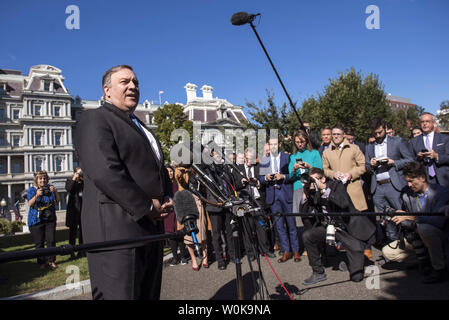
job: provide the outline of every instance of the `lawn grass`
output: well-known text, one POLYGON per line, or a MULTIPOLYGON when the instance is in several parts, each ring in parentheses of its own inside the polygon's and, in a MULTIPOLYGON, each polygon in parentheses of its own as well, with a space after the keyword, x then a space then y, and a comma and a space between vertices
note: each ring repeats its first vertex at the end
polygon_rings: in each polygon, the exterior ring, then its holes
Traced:
MULTIPOLYGON (((79 281, 81 281, 89 279, 89 274, 87 260, 85 257, 69 260, 70 255, 58 255, 56 258, 57 269, 53 270, 48 269, 40 270, 39 266, 36 258, 0 264, 0 298, 8 297, 57 287, 66 284, 68 277, 73 277, 73 267, 66 269, 70 266, 75 266, 79 268, 79 281)), ((0 237, 0 252, 8 252, 20 250, 32 250, 35 248, 30 233, 20 235, 4 237, 0 237)), ((66 228, 56 230, 56 246, 68 244, 69 230, 66 228)), ((164 248, 164 256, 172 251, 168 248, 164 248)))
MULTIPOLYGON (((0 264, 0 297, 6 297, 48 289, 63 285, 65 285, 68 277, 73 276, 73 271, 66 273, 67 266, 77 266, 79 269, 79 281, 89 279, 89 275, 87 261, 86 257, 69 260, 70 255, 56 256, 57 269, 53 270, 48 269, 40 270, 39 266, 36 258, 0 264)), ((0 252, 9 252, 19 250, 34 250, 34 245, 30 234, 20 235, 0 238, 0 252)), ((62 229, 56 231, 56 246, 60 246, 68 243, 68 229, 62 229)))

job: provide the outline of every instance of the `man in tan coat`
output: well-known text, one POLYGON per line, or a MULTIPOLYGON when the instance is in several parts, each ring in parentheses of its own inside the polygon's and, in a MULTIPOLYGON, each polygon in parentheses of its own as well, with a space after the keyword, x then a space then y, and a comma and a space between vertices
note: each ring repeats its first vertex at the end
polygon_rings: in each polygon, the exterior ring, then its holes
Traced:
POLYGON ((333 126, 332 133, 332 139, 331 146, 324 151, 322 156, 323 164, 323 168, 326 178, 334 180, 341 180, 343 184, 347 186, 347 191, 353 203, 357 210, 363 211, 368 209, 364 194, 362 187, 361 176, 366 172, 365 161, 365 156, 357 145, 349 143, 344 137, 344 129, 340 126, 333 126))

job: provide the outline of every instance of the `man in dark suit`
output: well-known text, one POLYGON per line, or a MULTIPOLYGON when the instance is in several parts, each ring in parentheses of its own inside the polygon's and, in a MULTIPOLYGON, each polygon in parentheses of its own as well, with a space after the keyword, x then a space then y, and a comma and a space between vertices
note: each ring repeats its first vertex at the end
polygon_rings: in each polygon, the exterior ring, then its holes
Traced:
MULTIPOLYGON (((277 137, 269 140, 270 148, 270 156, 262 158, 260 166, 260 174, 259 179, 261 183, 266 185, 266 203, 271 206, 271 210, 273 214, 278 213, 291 213, 293 200, 293 181, 290 179, 288 167, 290 155, 279 151, 279 145, 277 137)), ((274 216, 275 226, 280 238, 281 247, 284 252, 283 256, 277 261, 281 263, 293 258, 295 262, 301 261, 299 250, 299 242, 296 225, 295 217, 291 216, 274 216)))
MULTIPOLYGON (((440 216, 421 216, 395 216, 391 220, 407 231, 405 237, 406 241, 403 247, 397 245, 397 240, 382 249, 384 257, 391 261, 401 262, 408 258, 410 252, 415 252, 421 267, 426 263, 426 256, 429 260, 432 267, 429 274, 423 279, 423 283, 434 283, 444 281, 444 271, 446 267, 444 248, 444 241, 448 239, 449 228, 449 222, 448 217, 440 216), (417 246, 421 239, 428 251, 428 258, 425 253, 423 254, 422 246, 417 246)), ((401 197, 402 205, 402 209, 396 212, 427 213, 441 212, 449 202, 449 189, 440 185, 428 183, 426 175, 426 170, 421 162, 413 162, 405 166, 403 170, 406 181, 408 186, 404 189, 401 197)))
MULTIPOLYGON (((83 112, 75 130, 75 146, 84 174, 84 192, 82 214, 82 225, 84 242, 88 243, 132 238, 164 233, 161 217, 167 215, 166 210, 172 206, 171 195, 171 187, 159 142, 148 128, 133 115, 139 100, 139 83, 131 66, 121 65, 109 69, 103 77, 103 91, 105 102, 100 108, 83 112)), ((159 299, 161 283, 163 247, 162 241, 149 244, 133 244, 87 252, 93 299, 155 299, 159 299)))
MULTIPOLYGON (((256 163, 256 151, 250 147, 245 150, 244 164, 238 166, 242 173, 246 176, 242 178, 236 177, 236 189, 241 196, 243 189, 246 195, 248 195, 254 206, 258 207, 264 210, 265 206, 265 196, 266 198, 265 186, 261 185, 259 179, 260 167, 259 163, 256 163)), ((253 217, 245 216, 244 221, 250 234, 244 233, 244 243, 247 254, 251 260, 254 260, 258 254, 265 254, 269 257, 273 258, 276 256, 271 252, 267 232, 267 225, 264 217, 253 217), (260 220, 264 225, 263 227, 259 222, 260 220)))
POLYGON ((347 139, 350 144, 354 144, 358 146, 362 152, 364 154, 365 154, 366 148, 365 143, 358 141, 355 140, 355 135, 352 127, 346 127, 345 129, 345 133, 344 137, 347 139))
POLYGON ((326 149, 331 146, 332 136, 332 128, 328 126, 321 128, 321 138, 322 142, 318 150, 321 156, 326 149))
POLYGON ((409 163, 413 161, 413 156, 406 142, 399 137, 388 136, 386 132, 386 124, 384 120, 379 118, 374 118, 370 124, 370 128, 376 139, 375 143, 367 145, 365 155, 367 172, 371 175, 371 188, 370 192, 372 193, 376 212, 381 212, 387 206, 396 209, 401 209, 400 192, 405 187, 406 182, 402 174, 402 168, 409 163))
POLYGON ((364 252, 365 244, 374 242, 376 227, 366 216, 336 217, 331 219, 324 217, 323 213, 332 212, 358 212, 349 196, 343 183, 339 180, 327 180, 322 169, 318 168, 313 168, 308 172, 312 180, 304 185, 304 192, 306 195, 306 199, 302 204, 302 211, 307 212, 316 212, 318 216, 310 218, 312 227, 304 231, 303 235, 303 239, 308 255, 309 264, 312 268, 313 272, 311 276, 302 282, 305 285, 311 285, 327 279, 324 267, 321 261, 320 247, 325 243, 327 237, 328 225, 339 227, 335 233, 335 240, 341 242, 346 251, 348 262, 348 267, 351 281, 358 282, 363 279, 364 271, 364 252))
POLYGON ((413 151, 416 160, 423 162, 426 167, 427 176, 429 183, 434 183, 449 187, 449 136, 435 132, 436 125, 434 116, 430 113, 425 112, 421 115, 420 119, 421 127, 423 134, 413 138, 410 141, 413 151))

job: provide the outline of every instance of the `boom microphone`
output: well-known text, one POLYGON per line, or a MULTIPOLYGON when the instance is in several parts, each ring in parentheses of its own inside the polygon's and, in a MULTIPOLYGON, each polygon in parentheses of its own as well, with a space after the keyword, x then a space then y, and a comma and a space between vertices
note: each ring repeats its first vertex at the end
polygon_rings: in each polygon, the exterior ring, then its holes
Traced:
POLYGON ((260 13, 256 14, 249 14, 246 12, 240 12, 233 14, 231 18, 231 22, 233 25, 237 25, 237 26, 246 24, 253 21, 255 18, 255 17, 260 15, 260 13))
POLYGON ((175 193, 173 200, 173 205, 178 222, 184 225, 186 233, 192 237, 194 245, 195 251, 200 259, 203 258, 201 249, 196 236, 198 229, 196 225, 196 220, 198 219, 199 215, 198 209, 194 198, 193 197, 191 192, 187 190, 180 190, 175 193))

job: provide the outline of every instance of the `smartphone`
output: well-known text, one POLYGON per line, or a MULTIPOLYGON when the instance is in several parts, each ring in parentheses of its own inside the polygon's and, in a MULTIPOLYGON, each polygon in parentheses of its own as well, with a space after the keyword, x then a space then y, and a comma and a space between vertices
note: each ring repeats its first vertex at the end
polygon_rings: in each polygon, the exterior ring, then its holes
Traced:
POLYGON ((424 152, 422 153, 427 152, 428 152, 428 149, 422 149, 421 152, 424 152))
POLYGON ((303 160, 301 158, 297 158, 296 161, 296 163, 303 162, 303 160))

